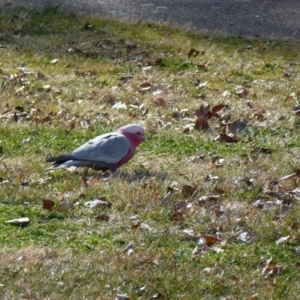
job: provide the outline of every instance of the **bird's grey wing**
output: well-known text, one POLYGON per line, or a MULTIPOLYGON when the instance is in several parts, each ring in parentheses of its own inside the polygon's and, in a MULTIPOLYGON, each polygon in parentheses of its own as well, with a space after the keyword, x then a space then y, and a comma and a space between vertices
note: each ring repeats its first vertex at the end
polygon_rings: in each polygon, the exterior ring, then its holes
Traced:
POLYGON ((104 162, 108 164, 112 164, 116 163, 120 161, 130 152, 131 146, 129 140, 124 136, 118 133, 110 133, 108 134, 101 135, 89 141, 76 149, 72 153, 73 159, 82 160, 86 160, 94 162, 104 162))

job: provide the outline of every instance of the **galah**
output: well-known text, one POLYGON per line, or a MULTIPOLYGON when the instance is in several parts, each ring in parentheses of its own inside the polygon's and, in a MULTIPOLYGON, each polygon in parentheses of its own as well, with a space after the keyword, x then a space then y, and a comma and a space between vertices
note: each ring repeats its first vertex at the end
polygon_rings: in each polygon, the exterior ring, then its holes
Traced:
POLYGON ((145 140, 145 131, 142 126, 135 124, 129 124, 120 128, 117 132, 113 132, 100 135, 90 140, 73 151, 69 153, 60 155, 55 157, 51 157, 46 160, 48 162, 54 162, 53 166, 46 170, 52 170, 60 168, 67 168, 72 166, 79 167, 89 167, 95 170, 100 170, 105 171, 109 170, 113 173, 120 167, 131 159, 135 153, 136 148, 145 140))

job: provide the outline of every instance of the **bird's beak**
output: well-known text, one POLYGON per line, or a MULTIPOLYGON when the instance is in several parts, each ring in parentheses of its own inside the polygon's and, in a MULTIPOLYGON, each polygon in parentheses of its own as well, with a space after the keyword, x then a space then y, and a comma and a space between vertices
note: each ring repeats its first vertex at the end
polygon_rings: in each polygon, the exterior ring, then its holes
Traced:
POLYGON ((146 136, 144 135, 141 137, 144 142, 146 140, 146 136))

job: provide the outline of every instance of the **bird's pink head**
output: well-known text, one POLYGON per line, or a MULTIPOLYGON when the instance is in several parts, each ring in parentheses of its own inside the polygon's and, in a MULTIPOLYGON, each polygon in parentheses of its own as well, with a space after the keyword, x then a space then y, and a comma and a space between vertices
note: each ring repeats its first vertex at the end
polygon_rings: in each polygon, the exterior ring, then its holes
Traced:
POLYGON ((118 132, 124 135, 129 139, 131 143, 135 148, 141 143, 145 140, 145 131, 143 127, 139 125, 135 124, 129 124, 122 127, 118 130, 118 132))

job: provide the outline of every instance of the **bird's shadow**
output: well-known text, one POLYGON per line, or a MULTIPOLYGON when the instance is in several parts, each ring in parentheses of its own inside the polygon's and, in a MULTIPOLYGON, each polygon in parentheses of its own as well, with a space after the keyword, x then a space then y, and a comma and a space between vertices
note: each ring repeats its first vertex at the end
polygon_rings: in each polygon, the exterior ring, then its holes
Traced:
MULTIPOLYGON (((164 181, 169 179, 169 175, 167 173, 159 171, 151 171, 144 169, 139 169, 137 170, 132 171, 134 172, 118 171, 113 174, 109 172, 106 172, 95 174, 91 177, 101 180, 105 179, 114 178, 120 179, 127 182, 128 183, 132 183, 144 181, 150 178, 155 178, 155 181, 159 180, 160 181, 164 181)), ((84 176, 89 177, 91 176, 86 173, 85 172, 84 176)))

